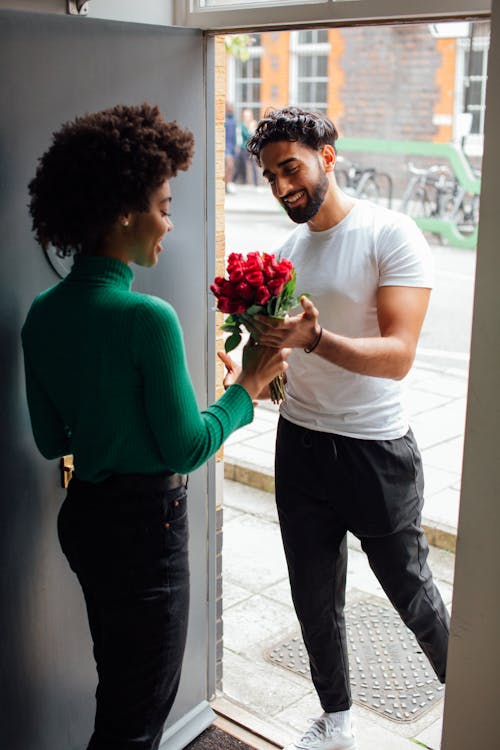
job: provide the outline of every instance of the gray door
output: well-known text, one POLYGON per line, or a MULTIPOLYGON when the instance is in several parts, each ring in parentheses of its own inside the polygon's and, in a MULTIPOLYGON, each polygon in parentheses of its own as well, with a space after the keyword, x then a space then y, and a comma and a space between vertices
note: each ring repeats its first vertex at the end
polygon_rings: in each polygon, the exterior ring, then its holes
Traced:
MULTIPOLYGON (((27 184, 33 175, 37 159, 48 146, 51 132, 69 118, 118 103, 157 102, 165 116, 193 129, 197 148, 192 168, 172 182, 175 230, 167 238, 168 249, 154 271, 136 271, 136 288, 162 296, 173 303, 183 323, 190 367, 201 408, 207 401, 207 306, 204 220, 205 132, 203 73, 203 42, 200 32, 60 16, 0 11, 0 226, 2 230, 0 289, 1 413, 0 456, 0 746, 12 750, 82 750, 91 732, 96 679, 84 607, 79 587, 59 549, 56 533, 56 517, 63 498, 57 462, 47 462, 37 454, 31 434, 25 399, 19 330, 34 295, 57 281, 57 276, 32 238, 27 206, 27 184)), ((206 701, 208 596, 207 567, 207 468, 197 471, 190 480, 192 602, 188 645, 179 694, 167 726, 168 748, 180 748, 210 722, 212 714, 206 701)))

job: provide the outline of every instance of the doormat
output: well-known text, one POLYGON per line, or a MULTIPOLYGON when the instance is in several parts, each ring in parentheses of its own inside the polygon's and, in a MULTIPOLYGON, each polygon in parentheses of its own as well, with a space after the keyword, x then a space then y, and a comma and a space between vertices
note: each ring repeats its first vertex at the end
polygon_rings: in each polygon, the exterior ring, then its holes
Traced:
POLYGON ((194 740, 190 744, 185 747, 185 750, 255 750, 251 746, 239 740, 215 726, 210 726, 194 740))
MULTIPOLYGON (((353 701, 394 722, 412 722, 419 718, 444 697, 444 688, 435 675, 427 659, 421 650, 412 632, 404 625, 396 611, 381 604, 379 599, 369 597, 347 606, 345 610, 348 644, 351 686, 353 701)), ((311 679, 307 654, 300 631, 265 651, 265 658, 272 663, 311 679)))

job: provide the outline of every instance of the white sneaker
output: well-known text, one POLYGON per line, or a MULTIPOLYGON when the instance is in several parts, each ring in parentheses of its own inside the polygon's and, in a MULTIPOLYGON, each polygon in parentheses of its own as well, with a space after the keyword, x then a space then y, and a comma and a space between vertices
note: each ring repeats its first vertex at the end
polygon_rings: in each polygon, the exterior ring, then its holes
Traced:
POLYGON ((298 739, 294 742, 286 746, 283 750, 357 750, 357 744, 352 731, 335 725, 329 716, 323 715, 314 721, 307 731, 298 739))

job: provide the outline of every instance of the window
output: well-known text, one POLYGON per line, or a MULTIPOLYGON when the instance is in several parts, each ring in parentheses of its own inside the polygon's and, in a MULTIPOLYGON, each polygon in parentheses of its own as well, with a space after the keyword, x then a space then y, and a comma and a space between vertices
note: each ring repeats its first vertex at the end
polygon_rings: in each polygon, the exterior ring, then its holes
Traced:
POLYGON ((327 113, 328 85, 328 56, 330 49, 328 41, 328 33, 326 29, 292 32, 290 36, 291 65, 290 78, 291 84, 290 101, 298 106, 308 109, 312 109, 323 113, 327 113))
POLYGON ((457 83, 458 97, 456 109, 457 113, 455 130, 457 142, 464 138, 464 148, 470 155, 478 155, 482 154, 484 126, 489 37, 483 33, 479 36, 473 35, 468 39, 462 39, 458 41, 457 73, 459 79, 457 83))
POLYGON ((236 58, 230 58, 228 69, 228 99, 234 102, 236 120, 241 121, 241 110, 250 108, 256 121, 261 117, 261 59, 263 51, 260 45, 260 34, 252 34, 255 43, 249 49, 249 58, 246 62, 236 58))
POLYGON ((174 0, 175 24, 214 31, 220 31, 250 28, 255 29, 269 27, 274 24, 289 26, 316 23, 356 23, 360 21, 424 20, 433 21, 459 19, 473 15, 487 17, 491 9, 491 0, 286 0, 282 1, 276 0, 174 0))

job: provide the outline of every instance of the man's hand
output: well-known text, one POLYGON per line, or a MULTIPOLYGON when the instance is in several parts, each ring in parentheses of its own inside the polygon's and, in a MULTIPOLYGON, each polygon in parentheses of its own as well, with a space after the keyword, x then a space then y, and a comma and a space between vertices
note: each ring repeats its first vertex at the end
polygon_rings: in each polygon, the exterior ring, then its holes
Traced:
POLYGON ((304 312, 294 316, 287 316, 283 318, 270 318, 259 314, 253 317, 255 335, 260 344, 273 347, 305 348, 312 345, 321 330, 318 321, 319 311, 306 296, 301 296, 300 301, 304 312))

